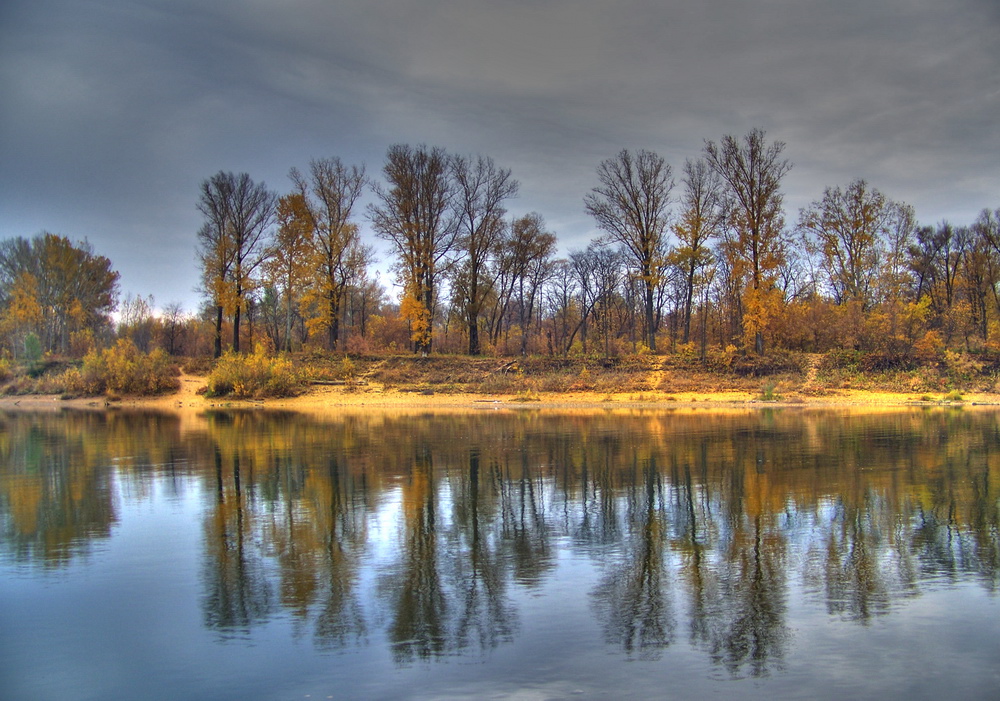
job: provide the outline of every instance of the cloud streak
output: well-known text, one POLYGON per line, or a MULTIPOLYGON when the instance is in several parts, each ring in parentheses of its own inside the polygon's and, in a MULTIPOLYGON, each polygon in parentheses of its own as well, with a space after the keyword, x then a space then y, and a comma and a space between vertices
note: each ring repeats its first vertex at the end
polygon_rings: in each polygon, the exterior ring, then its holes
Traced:
POLYGON ((624 147, 656 150, 678 169, 709 140, 759 127, 788 144, 786 155, 795 165, 784 183, 789 222, 827 187, 863 177, 892 197, 912 203, 923 222, 970 223, 980 208, 999 206, 1000 100, 1000 10, 993 0, 892 0, 832 3, 815 0, 735 0, 665 3, 648 0, 451 0, 231 1, 13 0, 0 13, 0 237, 29 236, 43 229, 89 240, 122 271, 125 290, 194 305, 197 271, 193 255, 198 182, 219 170, 245 171, 281 192, 290 189, 287 171, 332 154, 378 174, 387 146, 399 142, 436 144, 455 152, 488 154, 523 182, 514 211, 540 211, 568 249, 583 246, 596 232, 581 207, 598 162, 624 147))

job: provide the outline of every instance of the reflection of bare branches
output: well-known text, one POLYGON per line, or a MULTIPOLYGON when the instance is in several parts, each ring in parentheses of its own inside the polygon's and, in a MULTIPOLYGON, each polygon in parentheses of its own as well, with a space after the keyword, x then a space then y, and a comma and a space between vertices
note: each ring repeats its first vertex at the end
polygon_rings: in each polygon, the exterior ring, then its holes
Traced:
POLYGON ((581 498, 580 521, 574 533, 574 540, 585 549, 616 543, 621 538, 617 516, 617 502, 613 477, 614 471, 608 469, 611 456, 599 455, 596 461, 592 461, 586 452, 582 457, 580 467, 580 490, 581 498))
POLYGON ((505 462, 499 477, 503 536, 511 551, 514 578, 518 583, 529 586, 536 586, 551 568, 553 555, 550 544, 550 528, 547 522, 546 506, 544 502, 542 480, 534 475, 534 467, 523 449, 519 453, 519 474, 514 476, 510 462, 505 462))
MULTIPOLYGON (((694 644, 709 645, 713 634, 712 612, 719 609, 718 575, 709 565, 709 558, 712 552, 711 529, 711 511, 708 498, 696 489, 693 483, 690 463, 685 463, 682 474, 675 462, 673 473, 677 508, 674 514, 676 533, 672 546, 681 556, 680 575, 688 595, 690 640, 694 644)), ((705 446, 703 441, 699 455, 701 469, 706 469, 705 446)))
POLYGON ((494 524, 480 517, 479 508, 481 495, 479 454, 474 450, 469 458, 468 480, 456 480, 460 490, 452 496, 464 505, 450 532, 436 516, 439 492, 429 451, 420 451, 412 465, 411 479, 403 489, 404 549, 398 569, 384 580, 386 589, 392 592, 392 624, 389 632, 396 661, 405 664, 417 659, 426 659, 473 646, 485 651, 511 639, 516 625, 516 614, 506 594, 508 555, 499 549, 503 541, 494 524))
MULTIPOLYGON (((884 519, 878 508, 878 499, 870 497, 864 510, 839 504, 833 523, 827 534, 822 570, 822 584, 825 590, 827 609, 829 613, 866 624, 875 616, 883 615, 889 611, 892 573, 888 567, 889 561, 881 555, 885 550, 879 522, 884 519)), ((901 572, 905 572, 905 560, 900 560, 901 572)))
POLYGON ((241 487, 239 458, 233 458, 230 473, 232 480, 227 484, 221 452, 217 448, 215 455, 217 502, 206 523, 206 564, 204 582, 206 592, 203 601, 206 625, 210 628, 228 632, 246 632, 255 623, 265 619, 271 610, 272 593, 262 560, 253 545, 253 519, 247 517, 244 492, 241 487))
POLYGON ((759 515, 754 519, 752 541, 748 541, 741 525, 729 547, 724 563, 725 573, 721 578, 723 595, 719 601, 724 608, 717 612, 722 624, 713 640, 711 652, 713 659, 724 666, 735 676, 740 676, 746 667, 752 677, 765 676, 775 666, 781 663, 788 634, 784 621, 785 601, 783 554, 783 543, 781 538, 764 531, 759 515))
POLYGON ((446 625, 447 607, 439 570, 436 507, 437 496, 433 462, 429 449, 425 446, 417 448, 411 464, 409 480, 403 485, 402 500, 404 522, 403 527, 402 555, 398 573, 391 578, 389 589, 392 593, 392 621, 389 634, 393 655, 397 662, 404 663, 417 659, 425 659, 442 654, 447 648, 446 625))
POLYGON ((317 530, 321 535, 319 547, 323 551, 319 566, 325 587, 321 597, 324 603, 316 622, 316 640, 321 647, 342 647, 363 637, 367 629, 366 619, 357 592, 359 553, 364 547, 364 513, 354 495, 353 485, 337 458, 327 457, 327 481, 323 481, 313 490, 317 500, 313 517, 317 530))
POLYGON ((457 648, 462 649, 476 643, 481 650, 492 649, 501 643, 511 641, 516 624, 516 613, 506 594, 506 559, 499 549, 499 539, 488 530, 488 525, 480 515, 480 450, 475 448, 469 452, 468 491, 458 501, 467 504, 466 512, 468 519, 455 539, 460 547, 455 561, 454 574, 460 609, 455 637, 457 648))
POLYGON ((621 566, 612 566, 610 573, 592 594, 598 616, 603 622, 607 641, 620 645, 628 653, 638 652, 643 658, 655 658, 674 638, 674 619, 670 609, 670 601, 665 592, 664 549, 666 542, 663 515, 656 506, 663 503, 660 478, 654 459, 643 471, 645 477, 642 498, 632 491, 629 511, 633 516, 625 560, 621 566))

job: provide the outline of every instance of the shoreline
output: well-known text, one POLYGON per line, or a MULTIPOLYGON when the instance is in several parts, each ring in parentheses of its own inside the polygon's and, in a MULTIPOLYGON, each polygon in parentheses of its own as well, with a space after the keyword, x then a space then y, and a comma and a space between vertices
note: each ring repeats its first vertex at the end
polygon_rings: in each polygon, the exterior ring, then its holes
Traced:
POLYGON ((310 385, 307 391, 295 397, 256 400, 250 399, 207 398, 198 392, 205 384, 203 376, 180 375, 181 388, 174 393, 153 397, 126 397, 113 401, 103 396, 66 399, 53 395, 0 396, 0 409, 31 411, 74 409, 132 409, 187 413, 231 409, 275 410, 314 413, 349 410, 403 410, 440 411, 500 409, 572 410, 701 410, 822 409, 876 410, 943 407, 1000 408, 1000 393, 968 393, 959 401, 948 401, 942 396, 927 402, 926 395, 853 389, 830 390, 821 395, 792 394, 776 400, 764 400, 747 391, 690 391, 670 393, 660 391, 609 393, 578 391, 559 393, 534 393, 530 397, 501 394, 457 393, 323 385, 310 385))

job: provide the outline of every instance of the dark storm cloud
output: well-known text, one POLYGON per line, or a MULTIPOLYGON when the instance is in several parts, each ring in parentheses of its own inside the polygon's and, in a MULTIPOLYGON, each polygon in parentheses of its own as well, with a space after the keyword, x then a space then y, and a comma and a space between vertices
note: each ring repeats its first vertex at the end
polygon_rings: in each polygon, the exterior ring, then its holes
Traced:
POLYGON ((1000 206, 998 107, 1000 103, 1000 12, 995 1, 895 0, 833 3, 816 0, 736 0, 666 3, 649 0, 464 0, 239 2, 37 0, 5 3, 0 18, 0 237, 32 235, 43 228, 90 241, 122 271, 125 290, 193 304, 197 273, 193 254, 198 182, 220 169, 243 171, 279 190, 288 189, 287 170, 331 154, 378 173, 387 145, 397 142, 425 143, 490 155, 523 182, 513 211, 539 210, 567 248, 583 246, 594 232, 580 205, 598 162, 624 147, 656 149, 679 170, 685 158, 697 156, 705 141, 759 126, 788 145, 786 154, 796 166, 784 181, 789 222, 826 187, 863 177, 892 197, 914 204, 921 221, 969 223, 980 208, 1000 206))

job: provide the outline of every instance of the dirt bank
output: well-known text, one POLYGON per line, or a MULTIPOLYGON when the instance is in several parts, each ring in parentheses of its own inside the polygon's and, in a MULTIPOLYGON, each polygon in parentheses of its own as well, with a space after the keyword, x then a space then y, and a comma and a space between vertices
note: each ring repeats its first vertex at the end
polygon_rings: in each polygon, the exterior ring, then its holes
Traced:
POLYGON ((224 398, 207 398, 200 392, 206 383, 204 377, 184 374, 180 378, 180 389, 175 393, 158 397, 126 398, 112 402, 104 398, 80 398, 65 400, 52 396, 36 395, 0 397, 0 408, 34 410, 56 410, 64 408, 144 408, 172 411, 198 412, 214 408, 264 408, 311 412, 322 412, 344 408, 383 408, 425 410, 469 410, 506 407, 557 408, 628 408, 747 409, 773 407, 796 407, 829 408, 844 407, 882 409, 895 407, 952 405, 1000 407, 1000 393, 963 393, 961 401, 947 400, 945 394, 908 393, 851 389, 825 390, 820 393, 784 392, 776 399, 763 399, 760 392, 736 390, 667 392, 660 390, 621 392, 574 391, 517 393, 488 393, 446 392, 410 387, 388 387, 372 382, 360 384, 312 384, 302 395, 289 398, 258 400, 235 400, 224 398))

